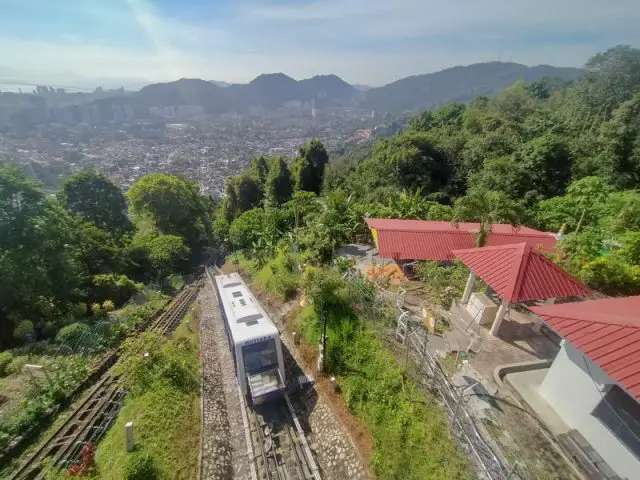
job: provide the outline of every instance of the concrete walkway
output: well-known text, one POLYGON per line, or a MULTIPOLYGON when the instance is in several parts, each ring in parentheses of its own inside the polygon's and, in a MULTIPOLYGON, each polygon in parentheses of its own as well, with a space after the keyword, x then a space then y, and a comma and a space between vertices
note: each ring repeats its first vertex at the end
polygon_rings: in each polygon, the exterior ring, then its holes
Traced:
POLYGON ((233 478, 244 479, 249 478, 246 454, 246 449, 241 422, 239 427, 235 416, 231 426, 228 412, 239 413, 239 408, 229 409, 227 403, 228 377, 234 373, 233 366, 225 362, 221 365, 220 353, 228 350, 226 339, 221 343, 219 328, 223 329, 217 299, 208 281, 200 291, 199 299, 201 306, 200 336, 201 342, 202 374, 202 405, 203 409, 201 459, 200 480, 217 479, 229 479, 233 478), (240 449, 240 458, 238 458, 238 449, 240 449))
POLYGON ((547 368, 511 373, 505 375, 504 380, 505 384, 509 385, 540 419, 549 429, 551 433, 555 436, 568 432, 570 429, 554 410, 538 392, 541 385, 549 369, 547 368))

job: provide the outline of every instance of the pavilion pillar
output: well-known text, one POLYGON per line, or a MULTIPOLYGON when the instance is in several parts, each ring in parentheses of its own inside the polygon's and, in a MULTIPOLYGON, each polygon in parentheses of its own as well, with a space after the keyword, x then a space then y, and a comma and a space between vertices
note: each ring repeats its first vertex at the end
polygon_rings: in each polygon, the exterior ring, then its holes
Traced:
POLYGON ((500 326, 509 306, 509 302, 507 300, 503 300, 498 310, 495 318, 490 330, 490 335, 497 336, 500 326))
MULTIPOLYGON (((543 321, 541 317, 536 316, 535 322, 534 323, 533 330, 536 332, 540 332, 542 326, 544 322, 543 321)), ((543 304, 547 305, 554 304, 556 299, 555 296, 544 301, 543 304)))
POLYGON ((468 302, 473 289, 474 283, 475 285, 476 276, 474 272, 470 271, 469 277, 468 277, 464 292, 461 299, 461 303, 463 304, 467 304, 467 301, 468 302))

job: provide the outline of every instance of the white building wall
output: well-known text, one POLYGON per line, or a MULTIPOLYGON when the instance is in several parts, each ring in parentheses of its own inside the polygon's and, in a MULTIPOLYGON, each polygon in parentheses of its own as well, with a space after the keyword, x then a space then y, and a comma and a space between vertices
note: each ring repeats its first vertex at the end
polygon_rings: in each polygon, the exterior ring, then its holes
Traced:
POLYGON ((617 383, 570 343, 563 340, 562 346, 539 389, 539 393, 557 412, 570 427, 580 432, 583 436, 619 476, 630 479, 639 478, 640 462, 610 431, 599 419, 591 415, 596 406, 600 403, 608 385, 617 383))

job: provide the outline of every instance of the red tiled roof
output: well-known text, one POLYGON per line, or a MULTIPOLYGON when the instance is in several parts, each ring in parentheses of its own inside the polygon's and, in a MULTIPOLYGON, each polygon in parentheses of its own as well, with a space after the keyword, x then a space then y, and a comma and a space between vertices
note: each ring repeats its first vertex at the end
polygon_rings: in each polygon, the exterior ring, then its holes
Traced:
MULTIPOLYGON (((446 221, 433 221, 417 220, 366 218, 366 222, 370 228, 375 228, 379 230, 391 230, 421 232, 453 232, 457 233, 478 231, 480 223, 476 222, 460 222, 457 224, 446 221)), ((515 226, 508 224, 492 224, 492 232, 496 233, 511 234, 532 234, 553 235, 548 233, 539 231, 525 226, 515 226)))
POLYGON ((599 299, 571 303, 530 307, 531 311, 541 317, 550 327, 580 350, 605 372, 614 379, 631 395, 640 401, 640 295, 631 297, 599 299))
POLYGON ((525 301, 588 295, 591 290, 540 253, 526 243, 461 250, 454 250, 454 254, 499 294, 503 300, 510 302, 521 302, 525 301))
MULTIPOLYGON (((380 255, 384 258, 392 258, 398 260, 453 260, 452 250, 474 247, 475 241, 473 233, 479 231, 479 223, 460 223, 456 225, 445 221, 432 221, 366 218, 369 228, 375 228, 377 232, 377 247, 380 255)), ((514 227, 508 224, 494 224, 488 239, 488 245, 493 246, 525 242, 533 247, 540 248, 550 251, 555 248, 556 239, 553 234, 539 231, 526 227, 514 227)))

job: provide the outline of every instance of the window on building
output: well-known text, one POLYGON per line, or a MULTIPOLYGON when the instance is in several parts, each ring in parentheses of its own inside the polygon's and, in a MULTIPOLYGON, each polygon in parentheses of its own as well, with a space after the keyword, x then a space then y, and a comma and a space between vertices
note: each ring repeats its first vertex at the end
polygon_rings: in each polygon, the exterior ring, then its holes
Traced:
POLYGON ((611 385, 603 398, 593 411, 592 415, 600 420, 636 457, 640 458, 640 404, 623 390, 616 385, 611 385))
POLYGON ((236 298, 242 297, 242 293, 239 291, 234 291, 236 292, 232 292, 233 297, 236 298))

